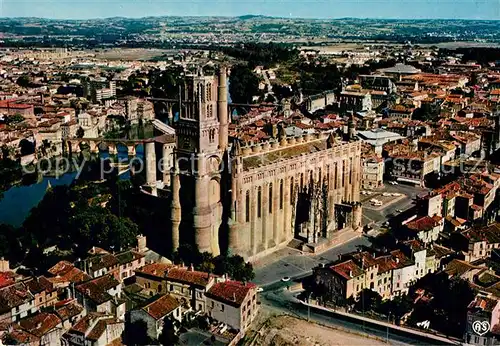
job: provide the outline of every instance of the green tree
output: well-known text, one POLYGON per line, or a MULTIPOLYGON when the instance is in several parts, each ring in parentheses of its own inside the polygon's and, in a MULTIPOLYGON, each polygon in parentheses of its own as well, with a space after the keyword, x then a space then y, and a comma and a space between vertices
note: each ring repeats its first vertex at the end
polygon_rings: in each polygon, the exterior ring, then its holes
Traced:
POLYGON ((124 344, 132 346, 139 345, 141 346, 146 345, 153 345, 153 340, 148 336, 147 331, 147 323, 141 320, 133 323, 126 323, 125 329, 122 335, 122 340, 124 344))
POLYGON ((230 256, 225 256, 221 255, 214 259, 215 269, 215 273, 219 275, 227 274, 233 279, 239 281, 245 281, 247 282, 253 280, 255 276, 253 269, 252 263, 245 263, 244 258, 238 255, 230 256))
POLYGON ((165 318, 163 322, 164 322, 163 328, 158 340, 162 346, 172 346, 178 344, 180 338, 176 335, 175 331, 174 324, 169 318, 165 318))
POLYGON ((30 77, 27 75, 23 75, 19 77, 16 82, 19 86, 24 87, 29 87, 29 86, 31 83, 30 77))
POLYGON ((358 295, 358 300, 355 305, 355 309, 359 311, 377 311, 379 308, 382 301, 382 297, 376 292, 370 289, 364 288, 358 295))
POLYGON ((248 66, 242 65, 237 65, 231 69, 229 89, 232 101, 236 103, 251 103, 253 97, 259 93, 259 79, 248 66))
POLYGON ((76 137, 79 138, 83 138, 85 134, 85 132, 83 128, 81 127, 79 127, 76 132, 76 137))
POLYGON ((9 125, 14 125, 19 123, 25 120, 25 119, 21 114, 17 113, 13 115, 7 117, 6 123, 9 125))

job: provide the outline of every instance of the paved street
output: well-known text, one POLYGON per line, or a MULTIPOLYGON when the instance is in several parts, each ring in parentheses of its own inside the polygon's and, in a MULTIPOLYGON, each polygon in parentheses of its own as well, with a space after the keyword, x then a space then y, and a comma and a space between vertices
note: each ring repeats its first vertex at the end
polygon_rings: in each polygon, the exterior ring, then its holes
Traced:
MULTIPOLYGON (((287 291, 280 288, 272 291, 266 291, 260 294, 259 300, 264 308, 276 313, 286 313, 300 318, 307 319, 309 314, 310 320, 325 325, 363 335, 375 336, 383 339, 387 339, 387 330, 383 328, 376 328, 358 323, 337 318, 327 313, 311 309, 309 313, 307 307, 297 302, 293 295, 287 291)), ((389 333, 389 344, 394 345, 430 345, 415 339, 389 333)))
POLYGON ((386 187, 382 190, 373 193, 372 195, 362 196, 363 206, 363 223, 368 224, 374 222, 374 228, 377 229, 392 215, 396 215, 397 214, 396 210, 404 211, 411 208, 414 200, 417 195, 427 192, 428 189, 406 185, 401 184, 393 186, 386 182, 386 187), (384 192, 393 193, 399 193, 405 195, 403 198, 397 197, 391 197, 394 199, 398 199, 393 203, 387 204, 387 203, 380 207, 374 207, 368 202, 372 199, 382 195, 384 192))
POLYGON ((284 277, 294 278, 304 276, 311 273, 312 268, 316 267, 321 263, 328 263, 338 259, 339 254, 351 252, 356 250, 358 246, 365 245, 370 245, 369 240, 365 237, 360 237, 326 251, 320 255, 315 256, 301 255, 299 251, 293 250, 287 250, 291 253, 296 253, 284 257, 274 262, 261 267, 256 267, 255 272, 256 276, 253 282, 260 286, 264 287, 278 282, 284 277))

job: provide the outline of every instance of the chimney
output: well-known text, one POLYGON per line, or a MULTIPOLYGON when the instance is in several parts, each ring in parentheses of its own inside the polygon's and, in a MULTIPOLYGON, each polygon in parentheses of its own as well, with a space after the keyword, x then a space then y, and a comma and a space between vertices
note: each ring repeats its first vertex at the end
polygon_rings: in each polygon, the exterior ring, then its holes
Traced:
POLYGON ((395 260, 395 262, 399 264, 400 261, 398 257, 396 257, 395 260))
POLYGON ((353 273, 351 269, 349 272, 349 277, 352 278, 353 277, 353 273))
POLYGON ((192 263, 189 268, 189 272, 190 270, 191 272, 194 271, 194 267, 192 263))
POLYGON ((86 295, 90 295, 90 289, 86 289, 86 295))
POLYGON ((236 295, 237 294, 233 293, 233 299, 236 303, 236 295))

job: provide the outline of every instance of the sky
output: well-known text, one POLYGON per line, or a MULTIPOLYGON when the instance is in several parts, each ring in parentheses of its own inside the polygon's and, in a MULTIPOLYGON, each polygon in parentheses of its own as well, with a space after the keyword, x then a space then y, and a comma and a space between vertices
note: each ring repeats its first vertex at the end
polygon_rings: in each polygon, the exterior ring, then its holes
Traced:
POLYGON ((171 15, 176 16, 238 16, 248 14, 258 14, 272 16, 302 18, 337 18, 348 17, 371 18, 447 18, 500 20, 500 0, 182 0, 72 0, 0 0, 0 17, 39 17, 61 19, 80 19, 113 17, 117 16, 130 17, 161 16, 171 15))

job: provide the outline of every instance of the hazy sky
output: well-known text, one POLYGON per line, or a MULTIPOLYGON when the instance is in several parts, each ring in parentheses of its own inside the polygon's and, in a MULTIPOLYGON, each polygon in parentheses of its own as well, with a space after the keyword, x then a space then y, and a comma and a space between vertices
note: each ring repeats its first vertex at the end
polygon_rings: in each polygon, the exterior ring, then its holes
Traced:
POLYGON ((500 19, 500 0, 183 0, 127 0, 123 1, 113 0, 0 0, 0 17, 26 17, 30 16, 53 18, 70 18, 74 19, 119 16, 134 17, 170 15, 212 15, 235 16, 246 14, 261 14, 273 16, 328 18, 351 17, 376 18, 459 18, 482 19, 500 19))

